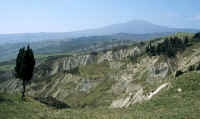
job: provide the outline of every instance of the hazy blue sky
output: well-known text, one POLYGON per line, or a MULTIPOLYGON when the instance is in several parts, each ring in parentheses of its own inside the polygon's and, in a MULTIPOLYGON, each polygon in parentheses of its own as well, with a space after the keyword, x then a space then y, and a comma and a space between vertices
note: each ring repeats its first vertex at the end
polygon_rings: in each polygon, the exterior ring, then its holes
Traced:
POLYGON ((196 28, 200 28, 200 0, 0 0, 0 33, 12 33, 35 32, 63 32, 94 28, 101 27, 106 25, 124 22, 129 21, 135 19, 140 19, 149 21, 155 24, 163 25, 171 27, 179 27, 196 28))

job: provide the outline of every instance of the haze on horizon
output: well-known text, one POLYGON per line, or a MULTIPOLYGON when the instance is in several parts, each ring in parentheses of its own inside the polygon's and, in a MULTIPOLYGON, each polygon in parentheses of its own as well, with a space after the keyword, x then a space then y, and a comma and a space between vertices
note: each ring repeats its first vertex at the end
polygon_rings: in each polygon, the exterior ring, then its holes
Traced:
POLYGON ((15 1, 11 0, 7 0, 5 1, 1 1, 0 8, 0 12, 1 16, 0 23, 1 28, 0 30, 0 34, 15 33, 21 33, 44 32, 66 32, 97 28, 113 24, 121 23, 136 19, 146 20, 155 24, 178 28, 191 28, 200 29, 200 6, 199 8, 200 1, 194 0, 150 0, 125 0, 121 1, 111 0, 63 0, 56 1, 42 0, 19 0, 15 1))

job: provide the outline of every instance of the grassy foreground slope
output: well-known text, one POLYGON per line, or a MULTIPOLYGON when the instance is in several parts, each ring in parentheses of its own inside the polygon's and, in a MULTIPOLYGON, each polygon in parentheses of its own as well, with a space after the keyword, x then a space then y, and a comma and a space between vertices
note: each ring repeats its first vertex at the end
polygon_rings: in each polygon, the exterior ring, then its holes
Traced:
POLYGON ((179 78, 169 80, 170 84, 169 87, 163 90, 151 100, 145 102, 141 104, 136 104, 126 109, 117 109, 99 108, 69 109, 62 109, 58 110, 40 103, 30 98, 29 97, 25 103, 21 101, 19 96, 7 94, 0 94, 0 119, 28 119, 26 118, 33 119, 198 119, 200 116, 200 81, 199 76, 200 78, 200 72, 189 72, 177 77, 179 78))
POLYGON ((29 119, 40 119, 38 118, 47 116, 47 113, 45 112, 46 106, 37 102, 30 98, 27 98, 25 102, 22 101, 20 96, 18 95, 2 94, 1 92, 0 97, 0 118, 3 119, 29 119))

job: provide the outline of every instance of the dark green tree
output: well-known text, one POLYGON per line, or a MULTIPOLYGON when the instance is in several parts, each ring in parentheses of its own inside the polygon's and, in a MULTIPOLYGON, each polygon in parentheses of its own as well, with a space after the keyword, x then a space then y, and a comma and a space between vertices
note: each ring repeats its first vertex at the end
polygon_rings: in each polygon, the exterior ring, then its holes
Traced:
POLYGON ((184 39, 184 45, 187 46, 189 41, 189 38, 186 36, 184 39))
POLYGON ((195 34, 193 38, 198 39, 200 38, 200 32, 199 32, 195 34))
POLYGON ((32 50, 28 44, 27 48, 24 47, 20 49, 18 54, 17 57, 16 61, 15 74, 16 78, 17 78, 21 79, 23 83, 22 82, 23 88, 22 95, 22 99, 24 99, 25 95, 26 88, 26 84, 31 80, 34 72, 35 61, 34 54, 32 50))

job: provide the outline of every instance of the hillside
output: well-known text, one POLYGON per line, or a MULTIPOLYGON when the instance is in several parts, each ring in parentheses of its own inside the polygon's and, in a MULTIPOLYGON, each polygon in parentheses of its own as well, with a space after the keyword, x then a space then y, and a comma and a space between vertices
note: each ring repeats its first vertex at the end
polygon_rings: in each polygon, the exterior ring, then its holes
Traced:
MULTIPOLYGON (((29 43, 31 43, 31 46, 36 54, 53 54, 64 53, 69 52, 67 53, 76 52, 87 52, 93 50, 102 50, 107 49, 112 47, 113 44, 114 46, 121 45, 125 45, 129 44, 130 45, 136 42, 146 40, 152 39, 154 38, 168 35, 169 33, 163 33, 143 34, 132 34, 122 33, 118 33, 116 34, 101 36, 96 36, 82 37, 70 39, 65 39, 45 40, 40 39, 42 40, 31 42, 33 41, 26 39, 24 42, 22 39, 22 42, 1 44, 1 41, 0 44, 0 51, 1 49, 0 56, 0 62, 3 61, 7 61, 15 58, 19 48, 20 48, 29 43)), ((19 41, 20 39, 16 40, 19 41)), ((5 40, 8 41, 10 40, 5 40)))
MULTIPOLYGON (((178 118, 176 119, 189 118, 196 119, 199 115, 199 108, 200 104, 198 100, 200 96, 199 79, 200 74, 199 70, 200 63, 199 34, 178 33, 167 37, 158 38, 152 41, 152 45, 158 46, 163 43, 167 39, 176 39, 182 42, 187 37, 189 41, 183 50, 178 47, 175 57, 171 57, 161 52, 155 55, 151 55, 146 51, 146 47, 149 45, 149 41, 134 44, 130 46, 116 47, 102 51, 86 53, 65 55, 60 56, 48 57, 43 60, 38 61, 33 80, 27 87, 27 96, 33 99, 33 104, 25 103, 16 103, 16 96, 21 89, 21 85, 20 81, 13 78, 12 70, 2 70, 3 74, 7 73, 7 75, 0 75, 0 91, 4 93, 0 95, 0 111, 1 115, 5 113, 11 113, 10 117, 16 113, 19 114, 17 118, 21 117, 19 112, 24 110, 16 111, 12 110, 12 104, 16 106, 17 110, 22 105, 26 107, 31 106, 34 108, 39 105, 43 106, 37 109, 42 111, 40 112, 28 109, 29 115, 33 114, 33 118, 43 118, 46 116, 49 118, 70 118, 69 115, 76 119, 87 118, 142 118, 147 119, 152 118, 159 119, 178 118), (65 109, 57 109, 47 106, 53 102, 61 102, 71 108, 65 109), (10 96, 5 96, 8 92, 10 96), (14 103, 10 104, 13 100, 14 103), (40 104, 44 103, 48 105, 40 104)), ((5 67, 3 63, 0 67, 5 67)))
POLYGON ((126 109, 109 109, 105 108, 93 109, 88 108, 78 109, 65 109, 59 110, 54 108, 48 107, 46 105, 38 103, 37 101, 30 99, 27 100, 27 102, 21 102, 21 98, 15 95, 5 94, 0 94, 0 117, 5 119, 14 117, 18 119, 27 119, 25 118, 36 119, 42 118, 55 119, 57 118, 62 119, 87 119, 91 118, 100 119, 104 118, 107 119, 119 119, 123 118, 130 119, 134 118, 143 119, 166 119, 173 118, 180 119, 185 118, 198 119, 200 108, 199 110, 200 102, 199 104, 200 90, 199 86, 200 80, 199 82, 200 72, 191 72, 183 75, 178 78, 171 81, 170 87, 164 90, 150 101, 141 104, 137 104, 133 106, 126 109), (177 89, 182 89, 181 93, 177 89))

